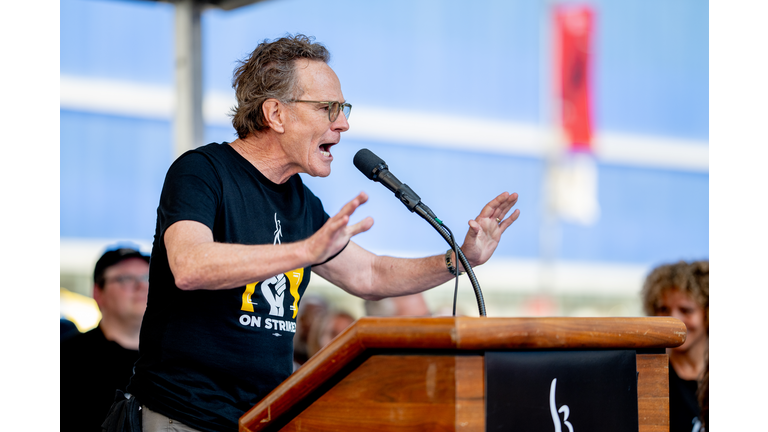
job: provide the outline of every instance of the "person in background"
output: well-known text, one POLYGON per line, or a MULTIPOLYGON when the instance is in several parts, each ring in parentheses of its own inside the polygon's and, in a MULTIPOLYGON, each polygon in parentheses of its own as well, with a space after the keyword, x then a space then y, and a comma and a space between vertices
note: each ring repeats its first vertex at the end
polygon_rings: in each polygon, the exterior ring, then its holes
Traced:
POLYGON ((324 313, 316 316, 309 333, 307 343, 307 351, 309 358, 317 354, 320 350, 331 342, 334 338, 340 334, 355 322, 355 318, 349 313, 342 310, 331 308, 324 313))
POLYGON ((299 306, 299 312, 296 319, 296 332, 294 338, 294 371, 302 365, 309 359, 308 348, 308 339, 314 323, 318 317, 323 315, 328 311, 329 306, 326 300, 318 296, 307 295, 302 300, 299 306))
POLYGON ((709 304, 708 261, 698 261, 691 264, 682 261, 675 263, 658 266, 647 276, 642 290, 643 306, 646 313, 653 316, 669 316, 679 319, 687 326, 687 338, 681 346, 667 349, 669 360, 669 390, 670 432, 701 432, 700 407, 697 396, 697 390, 707 368, 707 360, 709 344, 709 323, 708 308, 709 304))
MULTIPOLYGON (((700 408, 701 432, 705 432, 709 427, 709 352, 707 352, 705 358, 705 366, 704 371, 698 383, 697 398, 700 408)), ((708 296, 709 286, 709 264, 708 259, 692 262, 691 266, 694 277, 702 289, 708 296)), ((707 313, 707 322, 708 320, 708 311, 707 313)), ((708 333, 708 325, 707 327, 707 335, 708 333)))
MULTIPOLYGON (((330 308, 323 301, 322 306, 316 306, 317 301, 308 304, 308 310, 312 313, 306 318, 312 324, 307 326, 305 348, 308 359, 313 356, 321 349, 327 345, 338 335, 355 322, 353 315, 344 311, 330 308)), ((364 305, 366 315, 378 317, 422 317, 431 316, 422 292, 410 295, 386 298, 379 300, 365 300, 364 305)), ((299 336, 298 325, 304 310, 302 305, 297 322, 297 339, 299 336)))
POLYGON ((147 301, 149 262, 150 257, 129 246, 105 251, 95 265, 93 295, 102 316, 98 326, 84 333, 80 333, 60 342, 60 431, 99 432, 103 423, 114 400, 117 389, 124 390, 129 382, 135 362, 138 358, 139 332, 147 301))
POLYGON ((702 426, 700 432, 704 432, 709 429, 709 367, 708 354, 704 372, 699 383, 699 387, 697 391, 697 399, 701 410, 699 418, 700 418, 702 426))
POLYGON ((379 300, 365 300, 364 305, 366 315, 376 317, 393 317, 397 316, 406 317, 425 317, 432 316, 422 293, 418 293, 410 295, 386 298, 379 300))

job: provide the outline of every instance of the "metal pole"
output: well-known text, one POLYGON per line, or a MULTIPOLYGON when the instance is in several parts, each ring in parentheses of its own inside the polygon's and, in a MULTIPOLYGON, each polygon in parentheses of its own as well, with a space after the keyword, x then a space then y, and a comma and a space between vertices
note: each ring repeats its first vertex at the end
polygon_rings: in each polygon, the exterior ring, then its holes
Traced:
POLYGON ((195 0, 180 0, 175 3, 175 35, 176 101, 174 123, 176 157, 188 150, 198 147, 203 144, 202 85, 201 36, 200 22, 201 5, 195 0))
POLYGON ((553 47, 552 8, 554 3, 550 0, 541 0, 540 25, 540 119, 542 127, 542 144, 545 148, 544 169, 544 175, 542 185, 542 217, 539 236, 540 262, 538 295, 551 296, 555 283, 554 270, 560 244, 560 225, 555 203, 555 188, 554 177, 556 168, 561 155, 561 148, 559 140, 559 104, 554 92, 554 74, 553 47))

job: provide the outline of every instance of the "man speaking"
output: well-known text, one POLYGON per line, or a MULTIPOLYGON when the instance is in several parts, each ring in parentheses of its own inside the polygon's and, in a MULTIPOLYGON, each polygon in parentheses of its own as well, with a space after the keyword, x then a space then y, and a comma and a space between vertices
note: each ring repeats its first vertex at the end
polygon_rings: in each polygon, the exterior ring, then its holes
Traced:
MULTIPOLYGON (((348 292, 366 300, 418 293, 453 279, 443 253, 427 258, 405 259, 375 255, 349 240, 374 225, 371 216, 349 225, 350 216, 368 199, 363 191, 331 218, 324 210, 321 202, 302 182, 299 173, 325 177, 331 173, 332 148, 349 128, 350 104, 345 101, 338 78, 327 63, 331 56, 324 46, 301 34, 261 43, 234 72, 237 106, 231 115, 238 138, 230 143, 212 143, 183 154, 169 168, 160 198, 150 272, 149 300, 140 335, 140 356, 128 389, 142 405, 144 431, 155 431, 172 424, 180 430, 235 431, 239 417, 292 373, 292 343, 299 303, 313 271, 348 292)), ((505 219, 518 197, 505 192, 486 205, 470 224, 462 249, 472 267, 483 264, 492 256, 504 231, 519 217, 518 209, 505 219)))

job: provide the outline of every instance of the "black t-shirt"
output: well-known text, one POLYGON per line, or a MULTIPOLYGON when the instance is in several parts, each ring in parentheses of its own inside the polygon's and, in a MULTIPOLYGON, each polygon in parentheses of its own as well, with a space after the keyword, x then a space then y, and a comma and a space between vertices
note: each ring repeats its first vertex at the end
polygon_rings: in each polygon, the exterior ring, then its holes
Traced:
POLYGON ((696 395, 698 386, 697 381, 684 380, 678 376, 670 363, 669 368, 669 399, 670 421, 670 432, 699 432, 701 424, 699 419, 700 409, 696 395))
POLYGON ((155 237, 150 265, 150 283, 147 309, 143 320, 140 338, 140 357, 128 390, 151 409, 195 428, 205 431, 237 430, 238 418, 292 373, 292 343, 299 303, 310 278, 311 267, 301 268, 233 289, 181 291, 176 285, 169 266, 163 237, 166 229, 177 221, 190 220, 202 223, 210 228, 215 242, 241 244, 279 244, 299 241, 308 238, 322 226, 328 218, 319 199, 304 185, 297 174, 280 186, 270 181, 228 144, 208 144, 186 153, 173 163, 167 174, 160 199, 155 237))
POLYGON ((60 431, 65 432, 101 432, 101 424, 106 418, 110 407, 114 401, 116 389, 125 390, 133 371, 133 366, 139 355, 138 351, 124 348, 116 342, 107 340, 100 328, 96 327, 88 332, 75 335, 60 342, 60 431))

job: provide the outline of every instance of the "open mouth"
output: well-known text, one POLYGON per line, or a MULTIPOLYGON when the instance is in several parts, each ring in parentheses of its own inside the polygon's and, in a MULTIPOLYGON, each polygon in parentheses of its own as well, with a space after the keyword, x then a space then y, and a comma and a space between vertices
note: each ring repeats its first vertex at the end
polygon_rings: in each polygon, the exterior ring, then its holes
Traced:
POLYGON ((320 145, 320 149, 321 153, 322 154, 327 157, 331 157, 331 153, 330 150, 333 145, 336 145, 333 143, 328 143, 320 145))

